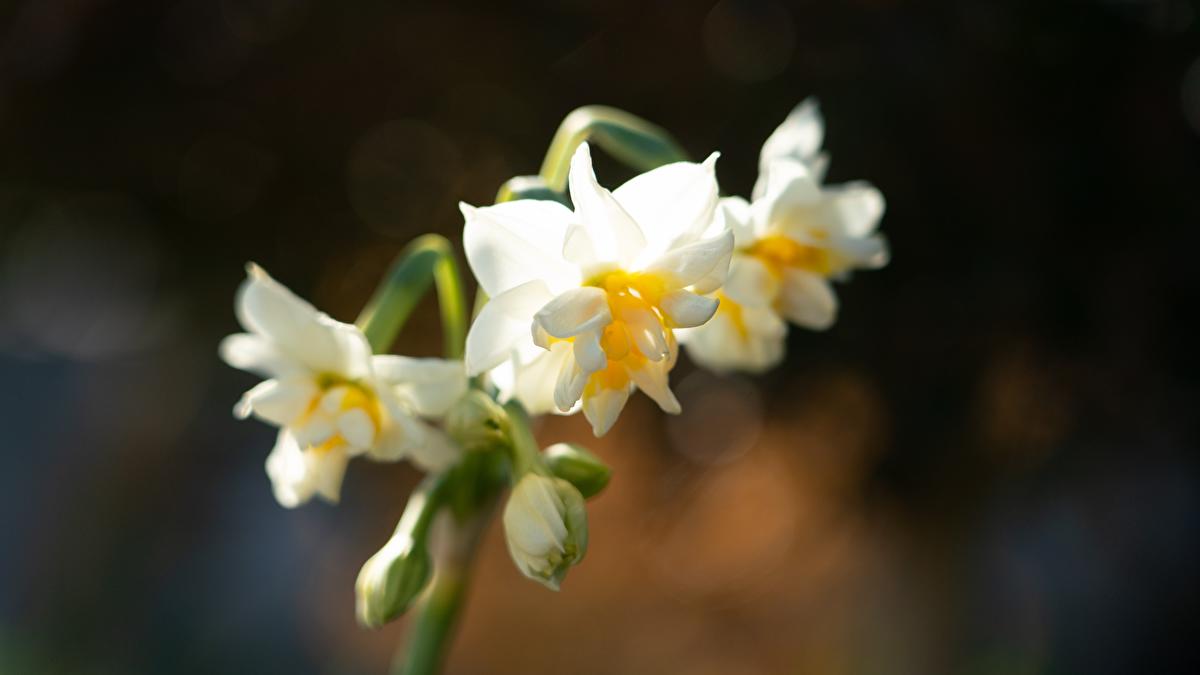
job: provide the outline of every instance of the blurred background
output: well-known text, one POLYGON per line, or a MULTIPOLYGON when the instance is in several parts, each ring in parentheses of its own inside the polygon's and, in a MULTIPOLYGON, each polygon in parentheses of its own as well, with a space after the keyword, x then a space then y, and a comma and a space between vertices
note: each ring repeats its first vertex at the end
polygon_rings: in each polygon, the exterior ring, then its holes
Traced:
MULTIPOLYGON (((1039 674, 1196 672, 1200 505, 1196 456, 1197 352, 1185 323, 1199 305, 1194 261, 1200 213, 1200 15, 1195 3, 1164 0, 962 0, 545 2, 540 4, 281 0, 8 0, 0 3, 0 667, 0 673, 382 673, 404 633, 404 621, 371 633, 354 624, 353 583, 361 563, 389 536, 417 474, 403 465, 352 464, 340 508, 315 503, 291 512, 274 503, 262 465, 275 435, 265 424, 234 421, 230 407, 255 380, 218 362, 218 339, 237 330, 231 300, 249 259, 340 320, 352 320, 397 250, 423 231, 459 236, 458 200, 486 204, 508 176, 533 173, 562 116, 584 103, 617 105, 665 126, 698 158, 719 149, 723 191, 748 194, 762 141, 803 97, 818 95, 827 118, 830 182, 867 178, 885 193, 893 263, 841 287, 841 319, 828 333, 791 332, 787 364, 763 377, 717 378, 682 362, 672 377, 686 412, 670 419, 638 395, 610 436, 594 441, 581 417, 547 420, 541 439, 582 441, 615 465, 614 483, 591 507, 591 552, 556 595, 522 579, 508 559, 499 527, 489 532, 449 673, 1039 674)), ((437 352, 436 305, 426 302, 397 346, 409 355, 437 352)), ((631 175, 613 161, 598 162, 601 182, 613 187, 631 175)))

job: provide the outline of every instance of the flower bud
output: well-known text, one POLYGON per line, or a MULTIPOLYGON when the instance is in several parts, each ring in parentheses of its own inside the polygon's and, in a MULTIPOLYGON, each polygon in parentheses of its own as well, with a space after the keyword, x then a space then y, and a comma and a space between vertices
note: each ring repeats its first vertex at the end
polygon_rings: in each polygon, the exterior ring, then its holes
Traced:
POLYGON ((580 445, 567 443, 557 443, 547 448, 544 453, 545 460, 552 473, 557 477, 567 481, 577 488, 585 499, 596 495, 605 488, 611 476, 612 470, 603 461, 580 445))
POLYGON ((364 564, 356 581, 356 614, 361 625, 371 628, 378 628, 404 613, 425 587, 431 577, 432 561, 424 545, 415 542, 407 528, 403 532, 398 528, 397 533, 374 555, 364 564))
POLYGON ((526 576, 554 590, 558 589, 569 568, 581 561, 586 551, 588 534, 585 501, 579 490, 563 479, 528 473, 515 486, 504 510, 503 519, 509 552, 519 570, 526 576))
POLYGON ((503 408, 482 391, 471 390, 459 400, 447 414, 445 425, 450 436, 466 451, 483 451, 493 449, 507 442, 507 415, 503 408))

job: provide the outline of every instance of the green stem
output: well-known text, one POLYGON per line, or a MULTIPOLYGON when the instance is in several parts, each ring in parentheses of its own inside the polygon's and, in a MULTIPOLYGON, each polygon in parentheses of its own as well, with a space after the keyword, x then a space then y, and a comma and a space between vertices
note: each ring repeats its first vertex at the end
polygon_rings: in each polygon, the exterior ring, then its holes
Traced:
POLYGON ((535 437, 532 431, 529 418, 527 413, 519 402, 513 400, 503 405, 508 417, 510 427, 512 463, 513 463, 512 480, 514 484, 524 475, 531 472, 547 476, 551 474, 542 457, 535 437))
POLYGON ((467 594, 471 568, 483 535, 498 501, 504 471, 499 452, 474 454, 448 473, 443 501, 450 511, 446 529, 435 528, 431 549, 435 557, 435 573, 430 587, 418 606, 407 644, 402 655, 398 657, 392 671, 398 675, 434 675, 439 672, 452 641, 455 627, 467 594), (454 505, 456 495, 469 501, 465 504, 454 505))
POLYGON ((670 163, 687 159, 687 154, 664 129, 624 111, 606 106, 585 106, 570 113, 559 127, 549 147, 539 173, 548 189, 562 193, 566 188, 571 158, 577 147, 585 141, 591 140, 617 159, 639 171, 645 171, 670 163))
POLYGON ((384 280, 362 311, 356 323, 366 336, 376 354, 387 352, 406 321, 432 282, 436 283, 443 329, 444 351, 447 358, 462 358, 466 331, 466 302, 457 263, 450 242, 440 235, 424 235, 410 243, 399 255, 384 280))
POLYGON ((471 564, 491 514, 491 508, 472 516, 469 522, 460 525, 456 523, 448 546, 436 563, 436 571, 431 587, 423 599, 411 630, 407 649, 393 670, 398 675, 434 675, 439 672, 448 651, 459 614, 464 604, 469 584, 471 564))

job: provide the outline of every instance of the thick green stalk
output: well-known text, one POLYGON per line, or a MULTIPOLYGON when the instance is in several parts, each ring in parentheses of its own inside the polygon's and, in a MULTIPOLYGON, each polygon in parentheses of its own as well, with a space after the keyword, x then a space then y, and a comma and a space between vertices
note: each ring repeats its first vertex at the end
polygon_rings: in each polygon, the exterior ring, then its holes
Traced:
POLYGON ((390 269, 385 279, 365 306, 356 323, 363 332, 376 353, 384 353, 388 351, 405 322, 432 282, 436 283, 443 329, 444 351, 447 358, 462 358, 466 331, 466 302, 457 263, 450 243, 441 235, 424 235, 406 246, 390 269))
POLYGON ((464 523, 455 523, 446 546, 439 547, 439 557, 435 560, 436 569, 432 585, 422 600, 411 630, 406 650, 393 669, 397 675, 434 675, 440 671, 452 639, 458 616, 464 604, 468 588, 472 563, 481 538, 491 517, 492 508, 483 508, 464 523))

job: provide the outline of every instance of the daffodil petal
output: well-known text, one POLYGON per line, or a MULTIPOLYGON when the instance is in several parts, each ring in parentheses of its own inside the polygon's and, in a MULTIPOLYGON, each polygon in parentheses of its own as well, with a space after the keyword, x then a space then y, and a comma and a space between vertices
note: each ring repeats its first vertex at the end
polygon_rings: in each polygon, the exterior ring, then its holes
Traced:
POLYGON ((373 422, 367 412, 361 408, 353 408, 340 414, 337 419, 338 432, 353 449, 364 451, 372 447, 376 436, 376 430, 373 422))
POLYGON ((630 387, 621 387, 615 389, 601 388, 596 392, 584 397, 582 409, 586 418, 592 426, 594 435, 599 438, 609 431, 619 416, 630 395, 630 387))
POLYGON ((579 221, 586 229, 600 259, 624 265, 633 264, 646 245, 646 238, 639 224, 625 211, 608 190, 600 186, 594 174, 589 145, 583 142, 576 151, 572 159, 568 178, 571 198, 579 221))
POLYGON ((663 411, 669 414, 678 414, 682 411, 679 402, 670 389, 669 384, 667 370, 659 364, 648 364, 642 368, 630 369, 630 375, 637 387, 655 401, 663 411))
POLYGON ((647 273, 660 275, 667 279, 671 288, 691 287, 698 293, 709 293, 719 288, 727 276, 729 262, 733 251, 734 239, 733 233, 727 230, 719 235, 682 246, 669 251, 648 267, 647 273))
POLYGON ((638 175, 613 191, 612 195, 625 211, 638 223, 646 225, 647 245, 651 251, 664 252, 673 245, 688 243, 703 235, 713 222, 719 196, 714 164, 720 154, 714 153, 702 163, 678 162, 666 165, 638 175))
POLYGON ((724 295, 744 306, 755 307, 767 306, 774 301, 779 291, 779 280, 759 259, 748 255, 735 254, 732 258, 728 277, 721 290, 724 295))
POLYGON ((560 367, 556 377, 554 391, 554 401, 557 408, 564 412, 572 409, 582 396, 589 374, 582 369, 576 361, 572 350, 567 350, 561 360, 560 367))
POLYGON ((227 336, 220 344, 219 353, 223 361, 235 368, 267 377, 281 377, 305 371, 305 367, 283 352, 269 339, 261 335, 249 333, 240 333, 227 336))
POLYGON ((607 293, 602 289, 595 287, 578 287, 560 294, 545 305, 535 314, 534 321, 551 336, 564 339, 586 332, 598 330, 612 321, 612 315, 609 307, 607 293))
POLYGON ((554 297, 542 281, 531 281, 491 298, 473 322, 466 339, 465 364, 469 376, 473 376, 495 367, 511 356, 513 348, 522 341, 530 340, 530 325, 536 312, 554 297))
POLYGON ((699 326, 707 322, 717 310, 719 302, 715 297, 699 295, 686 290, 678 290, 665 294, 662 298, 659 305, 663 312, 675 327, 684 328, 699 326))
POLYGON ((463 243, 469 265, 485 292, 493 297, 530 281, 541 280, 551 289, 560 290, 579 283, 578 271, 561 257, 561 249, 569 226, 575 217, 565 206, 553 201, 525 199, 477 208, 460 204, 465 220, 463 243))
POLYGON ((736 248, 744 248, 750 246, 758 237, 755 228, 755 222, 751 205, 742 197, 726 197, 719 201, 717 212, 718 229, 729 229, 734 235, 736 248))
POLYGON ((395 392, 409 403, 418 414, 428 417, 437 417, 442 415, 462 397, 468 386, 465 368, 462 361, 433 358, 416 358, 394 355, 376 355, 373 360, 373 366, 378 379, 392 387, 395 392))
POLYGON ((329 322, 335 323, 273 279, 257 265, 251 264, 247 268, 247 279, 239 289, 235 304, 239 321, 249 331, 267 338, 291 359, 300 362, 313 372, 341 372, 343 365, 342 346, 336 334, 330 330, 329 322))
POLYGON ((413 446, 409 452, 411 458, 414 463, 423 469, 430 472, 440 472, 449 469, 461 459, 463 452, 447 435, 440 430, 426 425, 421 425, 423 433, 421 442, 413 446))
POLYGON ((836 316, 837 306, 836 297, 828 280, 814 274, 800 270, 790 269, 785 272, 779 299, 779 311, 788 320, 798 325, 815 330, 824 330, 831 326, 836 316))
POLYGON ((305 413, 314 398, 320 394, 316 385, 311 379, 301 376, 294 376, 289 378, 265 380, 244 394, 235 409, 235 416, 244 419, 251 414, 278 426, 286 426, 291 424, 305 413))
POLYGON ((761 174, 769 173, 772 164, 779 159, 788 159, 808 164, 818 156, 824 137, 824 124, 817 100, 811 97, 799 104, 766 140, 760 153, 759 169, 761 174))
POLYGON ((581 369, 589 373, 601 370, 607 366, 607 356, 601 345, 600 338, 601 332, 597 330, 583 333, 577 336, 573 343, 574 356, 581 369))

